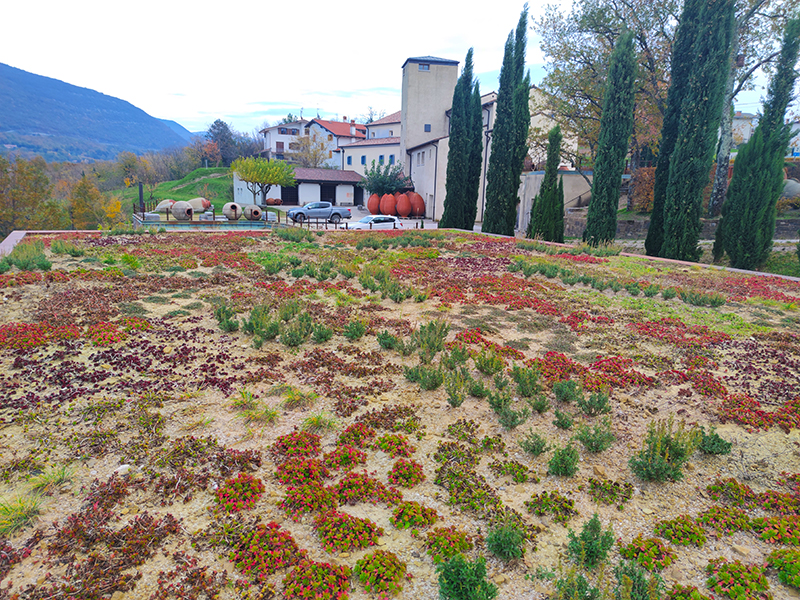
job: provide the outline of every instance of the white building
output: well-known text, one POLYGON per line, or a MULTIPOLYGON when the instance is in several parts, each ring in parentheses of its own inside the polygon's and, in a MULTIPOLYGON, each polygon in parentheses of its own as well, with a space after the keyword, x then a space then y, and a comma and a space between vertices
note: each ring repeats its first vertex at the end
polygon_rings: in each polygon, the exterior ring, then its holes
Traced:
MULTIPOLYGON (((281 198, 281 205, 304 205, 310 202, 321 201, 328 201, 335 205, 344 206, 352 206, 356 204, 363 204, 364 190, 356 185, 361 181, 362 176, 355 171, 319 168, 305 168, 295 167, 295 174, 296 186, 290 187, 272 186, 267 194, 267 198, 281 198)), ((242 205, 253 204, 253 193, 248 189, 246 183, 240 180, 234 172, 234 201, 242 205)))
POLYGON ((305 128, 309 121, 304 119, 293 122, 280 124, 260 130, 263 137, 263 148, 260 155, 268 159, 274 159, 285 160, 285 154, 289 152, 291 144, 296 136, 301 135, 305 132, 305 128))

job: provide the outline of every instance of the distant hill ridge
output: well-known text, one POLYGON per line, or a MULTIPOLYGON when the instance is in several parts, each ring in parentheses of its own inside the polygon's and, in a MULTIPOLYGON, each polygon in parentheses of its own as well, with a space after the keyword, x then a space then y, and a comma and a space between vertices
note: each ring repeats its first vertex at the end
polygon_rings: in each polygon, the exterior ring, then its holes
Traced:
POLYGON ((23 155, 40 154, 47 160, 95 160, 112 159, 121 151, 140 153, 185 145, 192 134, 175 122, 155 118, 126 101, 50 78, 34 74, 0 63, 0 152, 17 151, 23 155))

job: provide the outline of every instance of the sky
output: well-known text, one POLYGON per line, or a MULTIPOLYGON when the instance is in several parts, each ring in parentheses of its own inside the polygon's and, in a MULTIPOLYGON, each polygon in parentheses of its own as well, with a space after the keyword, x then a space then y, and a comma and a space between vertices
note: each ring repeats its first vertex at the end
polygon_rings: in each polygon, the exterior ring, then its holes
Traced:
MULTIPOLYGON (((244 0, 179 2, 175 0, 141 0, 134 3, 91 0, 44 0, 37 2, 12 2, 3 8, 5 28, 0 39, 0 62, 128 101, 154 117, 176 121, 193 132, 205 131, 218 117, 242 133, 251 133, 267 122, 273 124, 288 114, 331 119, 358 118, 370 109, 388 114, 400 109, 401 68, 406 58, 427 55, 462 61, 470 47, 474 47, 474 61, 482 92, 496 90, 505 41, 517 22, 524 3, 514 0, 497 0, 489 4, 419 0, 384 3, 354 0, 341 4, 308 0, 297 4, 279 0, 244 0)), ((544 60, 535 35, 530 30, 526 60, 535 84, 545 75, 544 60)), ((759 95, 743 98, 744 110, 756 112, 759 95)), ((529 14, 536 20, 544 11, 544 3, 533 2, 529 14)), ((572 0, 549 0, 568 12, 572 0)))

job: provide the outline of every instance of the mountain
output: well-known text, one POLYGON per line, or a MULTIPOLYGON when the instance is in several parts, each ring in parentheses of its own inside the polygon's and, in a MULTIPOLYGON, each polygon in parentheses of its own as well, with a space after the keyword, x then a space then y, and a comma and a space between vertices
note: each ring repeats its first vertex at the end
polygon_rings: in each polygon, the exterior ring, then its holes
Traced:
POLYGON ((164 121, 153 117, 126 101, 50 78, 37 75, 0 63, 0 151, 14 151, 24 155, 38 154, 50 161, 62 160, 79 161, 112 159, 121 151, 140 153, 184 146, 191 135, 186 129, 172 121, 164 121))

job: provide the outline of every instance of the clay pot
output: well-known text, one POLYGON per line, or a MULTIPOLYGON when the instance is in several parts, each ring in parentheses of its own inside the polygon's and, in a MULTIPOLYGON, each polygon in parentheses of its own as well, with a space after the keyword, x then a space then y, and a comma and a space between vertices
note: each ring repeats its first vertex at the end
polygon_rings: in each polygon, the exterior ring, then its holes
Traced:
POLYGON ((282 199, 280 198, 274 198, 274 204, 277 205, 281 205, 282 203, 282 199))
POLYGON ((398 215, 402 217, 407 217, 411 214, 412 210, 412 206, 407 194, 397 194, 396 208, 398 215))
POLYGON ((388 194, 384 194, 380 201, 380 213, 384 215, 396 215, 396 199, 394 195, 388 194))
POLYGON ((161 213, 165 213, 170 210, 173 205, 174 205, 175 201, 170 199, 165 199, 160 202, 156 207, 153 212, 161 213))
POLYGON ((262 210, 258 206, 253 204, 254 205, 246 205, 242 208, 243 214, 247 220, 254 221, 261 220, 262 216, 262 210))
POLYGON ((187 202, 191 205, 195 212, 202 212, 211 208, 211 202, 205 198, 199 197, 190 200, 187 202))
POLYGON ((234 202, 229 202, 224 205, 222 209, 222 213, 227 219, 231 221, 235 221, 239 219, 242 215, 242 207, 238 204, 234 202))
POLYGON ((411 215, 417 217, 424 216, 425 212, 425 206, 424 201, 421 195, 415 192, 410 192, 407 194, 411 203, 412 209, 411 215))
POLYGON ((372 194, 369 198, 367 204, 367 208, 371 214, 375 215, 380 213, 380 208, 381 198, 376 194, 372 194))
POLYGON ((175 219, 181 221, 189 221, 193 218, 194 211, 193 207, 188 202, 182 201, 178 201, 173 204, 170 210, 175 219))

